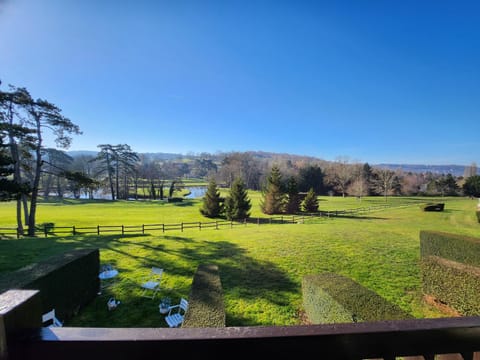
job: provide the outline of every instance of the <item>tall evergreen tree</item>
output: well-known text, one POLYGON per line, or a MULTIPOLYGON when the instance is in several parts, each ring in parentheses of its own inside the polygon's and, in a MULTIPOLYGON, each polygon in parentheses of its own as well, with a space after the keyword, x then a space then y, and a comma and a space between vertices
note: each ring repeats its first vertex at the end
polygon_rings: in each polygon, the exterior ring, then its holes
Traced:
POLYGON ((300 168, 299 173, 299 178, 298 185, 299 191, 306 192, 312 187, 317 194, 321 194, 321 193, 325 192, 324 179, 324 174, 320 166, 316 165, 310 165, 300 168))
POLYGON ((278 167, 279 166, 274 165, 267 179, 266 187, 263 193, 263 198, 260 204, 261 209, 263 213, 268 214, 278 214, 284 212, 285 202, 285 194, 282 188, 282 176, 278 167))
POLYGON ((230 195, 226 198, 224 206, 225 206, 225 215, 228 220, 241 220, 250 217, 251 204, 246 188, 242 179, 237 177, 233 182, 230 189, 230 195))
POLYGON ((306 196, 302 203, 302 208, 304 212, 317 212, 319 207, 318 199, 316 194, 313 188, 309 188, 311 189, 308 191, 306 196))
POLYGON ((480 175, 474 175, 469 177, 468 177, 466 181, 463 186, 463 190, 465 194, 465 195, 473 197, 479 197, 480 199, 480 175))
POLYGON ((287 186, 287 199, 285 207, 285 212, 289 214, 293 214, 297 213, 300 209, 300 203, 301 203, 299 195, 297 183, 294 177, 292 176, 288 179, 287 186))
POLYGON ((223 203, 222 205, 220 194, 218 190, 217 185, 213 177, 209 182, 207 190, 203 198, 203 202, 202 206, 200 210, 201 214, 212 219, 221 215, 223 211, 223 203))

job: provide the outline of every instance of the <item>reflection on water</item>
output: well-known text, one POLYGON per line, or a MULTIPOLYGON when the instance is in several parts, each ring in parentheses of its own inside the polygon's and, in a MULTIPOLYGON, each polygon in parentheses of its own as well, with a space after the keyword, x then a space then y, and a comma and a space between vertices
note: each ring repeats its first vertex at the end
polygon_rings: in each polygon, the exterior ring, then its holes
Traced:
POLYGON ((207 187, 203 186, 199 186, 195 187, 187 187, 186 189, 190 191, 190 194, 184 197, 187 198, 191 199, 194 198, 200 198, 204 196, 207 190, 207 187))
MULTIPOLYGON (((185 187, 186 190, 190 191, 190 194, 184 197, 189 199, 200 198, 204 196, 207 190, 207 186, 195 186, 193 187, 185 187)), ((98 190, 93 192, 93 199, 111 200, 111 194, 108 192, 103 192, 102 190, 98 190)), ((90 199, 87 193, 82 192, 79 199, 90 199)), ((66 192, 63 197, 66 198, 74 198, 73 193, 66 192)), ((56 195, 50 194, 51 197, 56 195)), ((130 198, 130 200, 134 200, 134 198, 130 198)))

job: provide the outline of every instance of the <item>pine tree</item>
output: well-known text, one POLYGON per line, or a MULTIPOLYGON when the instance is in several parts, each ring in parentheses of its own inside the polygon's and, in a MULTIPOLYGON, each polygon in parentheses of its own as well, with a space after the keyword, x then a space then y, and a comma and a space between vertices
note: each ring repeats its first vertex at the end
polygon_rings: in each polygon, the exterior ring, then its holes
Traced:
POLYGON ((302 208, 304 212, 317 212, 319 207, 317 196, 313 188, 312 189, 311 187, 302 203, 302 208))
POLYGON ((260 206, 263 213, 268 214, 276 214, 283 213, 285 205, 285 195, 282 188, 282 177, 280 171, 278 167, 274 165, 271 170, 270 174, 267 179, 267 183, 260 206))
POLYGON ((243 181, 241 178, 236 178, 233 182, 230 189, 230 193, 225 202, 225 215, 228 220, 240 220, 248 218, 250 215, 251 204, 243 181))
POLYGON ((209 183, 207 190, 203 199, 203 204, 200 210, 201 214, 207 217, 212 218, 218 217, 222 214, 223 210, 223 203, 222 205, 220 194, 217 188, 216 181, 212 178, 209 183))
POLYGON ((285 207, 285 212, 288 214, 293 214, 297 213, 300 209, 300 198, 299 196, 297 183, 294 177, 292 176, 288 179, 287 186, 287 199, 285 207))

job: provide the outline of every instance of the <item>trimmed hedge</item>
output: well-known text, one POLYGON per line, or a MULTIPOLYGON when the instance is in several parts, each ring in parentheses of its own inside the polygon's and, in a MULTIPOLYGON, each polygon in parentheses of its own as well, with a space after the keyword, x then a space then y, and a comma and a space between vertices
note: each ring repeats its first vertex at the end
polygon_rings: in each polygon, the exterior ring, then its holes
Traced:
POLYGON ((193 279, 189 297, 189 307, 184 320, 182 327, 226 327, 226 321, 225 310, 223 300, 223 291, 218 271, 218 266, 214 265, 199 265, 193 279))
POLYGON ((443 211, 444 209, 444 203, 428 203, 423 205, 420 207, 424 210, 422 211, 443 211))
POLYGON ((0 293, 12 289, 31 289, 40 290, 40 295, 43 314, 55 307, 57 316, 62 320, 67 320, 76 314, 78 310, 96 297, 99 289, 99 249, 82 249, 60 254, 41 262, 35 263, 0 277, 0 293))
POLYGON ((448 233, 422 230, 424 231, 420 231, 420 251, 421 259, 430 256, 436 256, 468 265, 480 267, 480 239, 472 237, 448 233))
POLYGON ((313 324, 332 323, 341 323, 359 321, 375 321, 409 319, 414 317, 404 311, 396 305, 391 303, 371 290, 367 289, 351 279, 334 273, 324 273, 316 275, 308 275, 302 278, 303 306, 309 319, 313 324))
POLYGON ((480 315, 480 275, 480 239, 461 235, 429 231, 420 231, 421 264, 423 293, 434 296, 438 300, 450 306, 465 316, 480 315))
POLYGON ((463 269, 457 266, 450 266, 441 261, 439 258, 430 257, 422 260, 421 266, 422 270, 422 281, 424 293, 433 295, 436 299, 448 305, 465 316, 480 316, 480 269, 473 270, 469 267, 463 269))

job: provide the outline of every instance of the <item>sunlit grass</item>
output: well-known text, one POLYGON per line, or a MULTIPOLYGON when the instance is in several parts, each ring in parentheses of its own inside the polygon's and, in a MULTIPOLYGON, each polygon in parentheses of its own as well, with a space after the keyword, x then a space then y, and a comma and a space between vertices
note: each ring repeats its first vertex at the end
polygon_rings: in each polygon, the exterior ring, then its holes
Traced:
MULTIPOLYGON (((359 217, 343 218, 325 217, 308 220, 303 224, 259 225, 252 224, 215 229, 192 229, 163 233, 159 231, 143 236, 79 236, 0 240, 0 272, 5 273, 65 250, 86 247, 99 247, 102 263, 112 263, 120 272, 117 283, 99 296, 74 319, 69 324, 76 326, 110 326, 161 327, 166 325, 158 311, 161 296, 169 296, 175 301, 188 296, 193 275, 199 264, 218 264, 220 272, 227 315, 227 326, 257 325, 291 325, 300 323, 302 307, 301 280, 305 275, 331 271, 350 277, 418 318, 447 316, 423 302, 419 264, 419 230, 438 230, 475 236, 479 235, 479 225, 475 216, 476 201, 459 198, 442 198, 446 204, 444 212, 423 212, 418 205, 419 199, 389 198, 388 203, 410 201, 412 205, 362 213, 359 217), (152 265, 163 267, 162 292, 155 300, 140 297, 140 285, 152 265), (107 311, 106 302, 111 295, 122 301, 115 311, 107 311)), ((41 203, 39 207, 39 222, 53 222, 57 225, 135 224, 160 222, 205 221, 199 212, 200 200, 190 200, 181 205, 158 202, 93 202, 72 200, 64 203, 41 203)), ((325 198, 320 201, 321 208, 330 210, 356 207, 359 201, 354 198, 325 198)), ((14 204, 2 203, 0 207, 0 226, 13 223, 6 218, 14 216, 14 204)), ((252 196, 252 216, 265 216, 258 211, 259 192, 252 196)), ((366 198, 361 201, 362 206, 384 203, 384 198, 366 198)))

